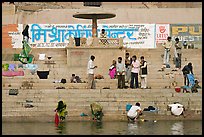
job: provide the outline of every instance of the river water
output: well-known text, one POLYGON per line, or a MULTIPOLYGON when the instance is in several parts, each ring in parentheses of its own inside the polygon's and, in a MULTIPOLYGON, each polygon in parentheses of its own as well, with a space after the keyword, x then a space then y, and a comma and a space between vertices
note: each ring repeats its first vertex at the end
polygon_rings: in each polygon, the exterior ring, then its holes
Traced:
POLYGON ((202 121, 198 120, 194 120, 192 121, 188 120, 180 121, 173 121, 167 120, 169 121, 151 121, 141 122, 143 121, 132 123, 134 122, 111 122, 107 121, 99 122, 86 121, 78 122, 73 122, 67 121, 69 122, 62 123, 56 127, 54 123, 45 123, 41 122, 37 123, 15 123, 3 122, 2 125, 2 134, 5 135, 202 135, 202 121))

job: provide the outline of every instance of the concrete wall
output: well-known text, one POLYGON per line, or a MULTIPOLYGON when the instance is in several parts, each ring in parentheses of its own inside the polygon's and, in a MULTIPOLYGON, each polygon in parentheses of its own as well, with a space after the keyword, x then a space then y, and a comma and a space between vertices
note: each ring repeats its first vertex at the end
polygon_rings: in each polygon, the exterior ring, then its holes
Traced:
MULTIPOLYGON (((101 7, 104 8, 109 8, 113 9, 122 8, 146 8, 144 9, 153 8, 201 8, 202 6, 202 2, 101 2, 101 7)), ((17 5, 17 10, 22 11, 20 10, 25 10, 29 11, 41 9, 62 9, 62 8, 71 9, 78 8, 76 9, 86 8, 82 5, 85 3, 81 2, 15 2, 16 7, 17 5)), ((5 6, 8 3, 4 3, 5 6)))
POLYGON ((95 74, 100 74, 106 77, 109 72, 108 69, 112 63, 112 60, 116 60, 117 62, 117 59, 120 55, 123 59, 123 63, 124 62, 125 54, 125 50, 121 50, 117 47, 109 48, 103 48, 105 47, 100 48, 94 47, 96 48, 89 48, 85 47, 80 48, 72 47, 73 48, 68 47, 67 50, 67 63, 68 67, 72 68, 74 68, 70 70, 74 73, 77 73, 73 71, 75 71, 80 68, 82 72, 87 73, 87 62, 90 58, 91 55, 93 55, 96 57, 94 63, 95 61, 95 65, 99 67, 95 70, 95 74), (74 69, 75 68, 77 69, 74 69))
MULTIPOLYGON (((147 9, 132 9, 123 8, 119 9, 103 9, 107 12, 115 13, 117 17, 110 19, 97 20, 99 24, 108 23, 113 24, 117 22, 118 23, 161 23, 178 24, 182 23, 183 24, 202 24, 202 8, 169 8, 147 9)), ((73 18, 72 15, 77 12, 82 12, 87 10, 87 8, 83 8, 85 9, 51 9, 41 10, 37 12, 22 12, 15 14, 11 15, 13 14, 8 15, 4 14, 2 16, 2 23, 3 25, 8 24, 27 24, 31 23, 48 24, 65 24, 86 23, 90 23, 91 25, 91 20, 73 18)))

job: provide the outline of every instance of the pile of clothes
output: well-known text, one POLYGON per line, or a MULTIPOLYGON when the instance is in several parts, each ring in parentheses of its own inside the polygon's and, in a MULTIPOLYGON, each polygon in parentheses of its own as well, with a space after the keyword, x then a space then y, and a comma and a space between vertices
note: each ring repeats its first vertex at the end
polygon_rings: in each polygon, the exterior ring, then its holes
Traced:
POLYGON ((95 79, 104 79, 104 77, 102 75, 98 74, 96 76, 95 74, 95 79))

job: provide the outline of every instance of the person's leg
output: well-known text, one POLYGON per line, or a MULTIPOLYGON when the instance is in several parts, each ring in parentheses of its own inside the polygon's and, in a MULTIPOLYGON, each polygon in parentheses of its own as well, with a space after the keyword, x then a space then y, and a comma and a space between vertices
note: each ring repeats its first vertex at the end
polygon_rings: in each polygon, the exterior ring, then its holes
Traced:
POLYGON ((118 77, 118 88, 121 88, 121 75, 116 76, 118 77))
POLYGON ((186 74, 182 75, 184 76, 184 85, 186 85, 187 75, 186 74))
POLYGON ((125 88, 125 75, 122 75, 121 81, 122 83, 122 88, 125 88))
POLYGON ((131 74, 131 66, 128 66, 127 77, 128 84, 130 82, 131 74))
POLYGON ((167 51, 166 55, 167 53, 166 58, 166 63, 169 64, 169 59, 170 53, 168 49, 167 51))
POLYGON ((141 76, 141 88, 144 88, 144 77, 141 76))
POLYGON ((94 80, 94 76, 93 74, 92 85, 92 89, 96 89, 95 78, 94 80))
POLYGON ((178 68, 181 68, 181 54, 178 54, 179 59, 178 64, 178 68))
POLYGON ((163 63, 166 64, 167 52, 166 48, 164 51, 164 54, 163 63))
POLYGON ((134 73, 131 72, 131 77, 130 88, 134 88, 134 73))
POLYGON ((138 73, 135 73, 135 87, 138 88, 139 88, 138 79, 138 73))
POLYGON ((94 89, 95 87, 94 79, 94 75, 92 74, 90 75, 91 85, 91 89, 94 89))
POLYGON ((144 88, 147 88, 147 76, 144 76, 144 88))
POLYGON ((126 69, 125 78, 125 79, 127 83, 128 73, 128 66, 126 69))
POLYGON ((177 58, 179 57, 175 58, 175 65, 177 69, 179 65, 179 58, 177 58))
POLYGON ((187 86, 189 86, 189 80, 187 76, 186 74, 187 86))
POLYGON ((92 82, 91 79, 91 74, 88 74, 88 83, 87 88, 90 89, 91 89, 92 82))

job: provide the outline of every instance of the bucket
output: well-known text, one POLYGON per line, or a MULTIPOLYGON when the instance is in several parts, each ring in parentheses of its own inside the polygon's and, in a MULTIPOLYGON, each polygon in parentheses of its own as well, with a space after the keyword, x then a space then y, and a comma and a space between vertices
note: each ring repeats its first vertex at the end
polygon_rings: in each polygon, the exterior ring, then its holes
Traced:
POLYGON ((181 90, 181 88, 179 87, 175 87, 175 91, 178 92, 182 91, 181 90))
POLYGON ((126 104, 126 111, 129 111, 132 106, 131 104, 126 104))

